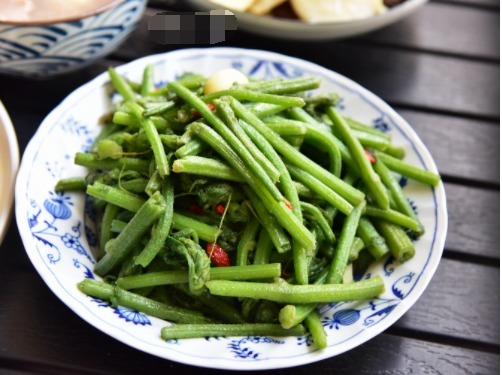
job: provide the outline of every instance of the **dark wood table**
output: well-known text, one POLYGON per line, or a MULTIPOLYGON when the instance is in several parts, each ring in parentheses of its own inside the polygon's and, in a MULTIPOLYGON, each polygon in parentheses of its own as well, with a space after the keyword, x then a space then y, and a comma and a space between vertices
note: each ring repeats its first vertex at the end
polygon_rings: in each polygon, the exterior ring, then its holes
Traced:
MULTIPOLYGON (((443 258, 432 281, 422 297, 399 321, 379 336, 347 353, 313 364, 274 372, 281 374, 339 373, 348 374, 499 374, 500 357, 499 178, 500 133, 499 120, 500 91, 499 48, 499 2, 495 0, 440 0, 429 3, 409 18, 375 33, 346 41, 313 43, 278 41, 241 32, 223 45, 270 50, 306 59, 336 71, 356 81, 384 99, 412 124, 433 155, 445 182, 449 215, 449 229, 443 258)), ((131 348, 98 331, 79 318, 52 293, 29 262, 13 220, 0 252, 0 374, 42 373, 53 374, 110 374, 163 373, 204 374, 221 372, 182 365, 154 357, 131 348)), ((118 51, 84 70, 46 81, 36 81, 0 76, 0 98, 11 113, 22 152, 44 117, 69 93, 101 72, 110 64, 117 65, 145 55, 176 48, 156 45, 150 40, 147 30, 148 19, 161 8, 182 10, 182 1, 153 1, 138 29, 118 51)))

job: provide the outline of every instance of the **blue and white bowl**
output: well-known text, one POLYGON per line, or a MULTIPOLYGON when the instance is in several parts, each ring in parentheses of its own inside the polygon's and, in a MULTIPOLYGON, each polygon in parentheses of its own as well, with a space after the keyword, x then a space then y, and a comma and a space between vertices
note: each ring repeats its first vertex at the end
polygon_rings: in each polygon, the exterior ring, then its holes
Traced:
POLYGON ((32 77, 47 77, 67 72, 81 68, 110 53, 119 46, 134 28, 144 11, 147 0, 125 0, 114 7, 103 12, 75 20, 38 25, 14 24, 0 23, 0 73, 32 77))
MULTIPOLYGON (((114 108, 112 90, 108 75, 104 73, 75 91, 47 116, 26 149, 16 183, 16 219, 25 248, 32 263, 52 291, 77 314, 96 328, 132 347, 163 358, 188 364, 221 369, 248 370, 269 369, 296 366, 324 359, 350 350, 382 332, 400 318, 420 297, 434 274, 441 257, 447 230, 446 198, 442 183, 433 188, 401 178, 401 183, 427 232, 415 242, 416 256, 399 266, 389 256, 375 264, 358 278, 381 275, 387 291, 377 298, 358 302, 325 304, 318 308, 327 333, 328 348, 320 351, 315 347, 310 336, 281 338, 257 336, 207 338, 163 341, 160 336, 161 328, 171 323, 122 307, 115 308, 103 301, 86 296, 77 289, 77 283, 86 278, 101 279, 93 271, 95 261, 93 250, 97 244, 96 217, 82 193, 57 193, 53 189, 60 178, 86 175, 86 169, 73 164, 74 153, 88 150, 100 130, 99 118, 114 108)), ((135 81, 141 81, 143 69, 149 64, 154 65, 156 84, 167 83, 185 72, 195 72, 208 76, 224 68, 235 68, 255 78, 315 76, 323 79, 320 91, 335 91, 343 98, 338 109, 347 115, 391 134, 395 144, 406 149, 406 162, 437 172, 435 164, 429 152, 408 123, 380 99, 349 79, 312 63, 270 52, 232 48, 208 48, 204 49, 187 49, 146 57, 117 68, 118 72, 135 81)))

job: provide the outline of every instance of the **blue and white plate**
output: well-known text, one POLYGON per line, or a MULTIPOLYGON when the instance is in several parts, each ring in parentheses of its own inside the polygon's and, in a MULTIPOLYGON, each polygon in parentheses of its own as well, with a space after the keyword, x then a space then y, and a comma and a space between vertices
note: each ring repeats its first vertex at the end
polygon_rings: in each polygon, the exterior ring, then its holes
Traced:
MULTIPOLYGON (((112 307, 77 291, 76 284, 84 278, 98 278, 92 271, 95 262, 91 249, 97 243, 92 211, 85 212, 85 195, 76 193, 55 193, 54 187, 59 178, 86 174, 86 169, 73 165, 73 155, 79 151, 86 151, 100 130, 99 120, 102 115, 112 110, 111 86, 105 73, 70 94, 43 122, 25 151, 16 186, 16 218, 25 248, 33 264, 52 291, 77 314, 103 332, 133 347, 160 357, 188 364, 213 368, 249 370, 291 367, 325 359, 354 348, 379 334, 399 319, 418 299, 433 276, 441 257, 447 229, 446 201, 443 185, 432 188, 402 178, 401 182, 427 232, 416 242, 416 256, 401 266, 387 259, 369 269, 362 278, 381 274, 386 286, 386 292, 378 298, 360 302, 326 304, 320 307, 321 318, 328 334, 328 349, 317 350, 309 336, 285 338, 263 337, 227 337, 163 341, 159 332, 166 322, 128 309, 112 307)), ((404 147, 407 153, 406 161, 432 171, 438 172, 430 154, 408 123, 379 98, 345 77, 309 62, 269 52, 231 48, 212 48, 208 49, 187 49, 143 58, 120 67, 118 71, 133 80, 140 80, 143 69, 147 64, 154 64, 158 83, 167 82, 188 71, 209 75, 223 68, 233 67, 256 78, 315 76, 324 79, 320 90, 336 91, 343 99, 338 106, 345 114, 390 133, 395 144, 404 147)))

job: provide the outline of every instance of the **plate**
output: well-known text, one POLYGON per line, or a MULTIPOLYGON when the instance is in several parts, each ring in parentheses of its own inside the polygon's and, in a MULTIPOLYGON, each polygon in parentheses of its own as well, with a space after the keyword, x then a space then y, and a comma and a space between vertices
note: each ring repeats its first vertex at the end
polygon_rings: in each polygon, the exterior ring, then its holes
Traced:
MULTIPOLYGON (((297 20, 290 20, 267 16, 260 16, 248 13, 232 11, 236 16, 238 21, 238 28, 253 33, 276 38, 303 41, 318 41, 342 39, 367 33, 382 28, 398 21, 413 13, 427 2, 427 0, 407 0, 402 3, 391 8, 387 12, 363 19, 350 21, 327 23, 311 24, 297 20)), ((188 0, 194 9, 203 10, 219 9, 221 7, 206 0, 188 0)))
POLYGON ((2 242, 10 221, 13 201, 14 199, 14 186, 19 164, 19 152, 17 140, 13 125, 7 112, 1 101, 0 102, 0 189, 0 245, 2 242))
MULTIPOLYGON (((381 274, 386 286, 386 292, 378 298, 354 303, 336 303, 323 305, 320 309, 322 320, 328 334, 328 349, 316 350, 309 336, 296 338, 248 337, 228 337, 164 341, 160 340, 160 330, 166 323, 147 315, 119 307, 115 309, 99 300, 90 298, 77 291, 76 284, 87 277, 97 277, 92 272, 94 261, 91 249, 97 242, 94 230, 95 218, 91 210, 87 210, 83 194, 73 193, 61 194, 54 192, 54 184, 62 177, 85 175, 86 169, 73 165, 73 155, 78 151, 86 151, 99 131, 97 124, 100 117, 111 109, 113 97, 107 74, 102 74, 72 93, 48 115, 29 144, 24 155, 16 186, 16 219, 26 251, 34 266, 52 291, 70 308, 86 321, 103 332, 135 348, 160 357, 187 364, 220 369, 251 370, 280 368, 300 365, 328 358, 354 348, 382 332, 403 315, 420 297, 433 275, 441 257, 447 228, 446 200, 442 184, 432 188, 401 179, 405 189, 426 229, 426 234, 414 243, 418 252, 413 259, 398 267, 388 258, 370 268, 364 276, 381 274)), ((405 148, 407 161, 437 173, 432 157, 409 124, 380 99, 349 79, 312 63, 270 52, 232 48, 210 48, 206 49, 186 49, 142 58, 118 68, 120 73, 134 80, 140 80, 143 69, 148 63, 154 65, 158 83, 172 80, 184 72, 191 71, 209 75, 223 68, 233 67, 256 78, 315 76, 323 78, 320 90, 336 91, 342 96, 338 107, 343 113, 390 133, 396 144, 405 148)))

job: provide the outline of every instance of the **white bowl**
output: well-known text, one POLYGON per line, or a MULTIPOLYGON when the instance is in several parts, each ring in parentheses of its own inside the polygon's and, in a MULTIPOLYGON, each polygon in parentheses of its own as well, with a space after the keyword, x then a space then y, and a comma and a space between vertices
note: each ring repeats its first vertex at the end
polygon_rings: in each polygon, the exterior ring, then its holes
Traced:
POLYGON ((1 244, 10 221, 12 206, 14 198, 14 187, 19 164, 19 152, 17 140, 13 125, 7 112, 1 101, 0 102, 0 189, 0 244, 1 244))
MULTIPOLYGON (((352 37, 370 32, 389 25, 400 20, 414 12, 420 7, 425 4, 428 0, 405 0, 404 2, 389 9, 387 12, 370 17, 358 20, 339 22, 311 24, 298 20, 290 20, 281 18, 266 16, 260 16, 243 12, 237 12, 231 11, 236 15, 238 22, 238 28, 253 33, 276 38, 303 41, 313 41, 334 40, 352 37)), ((218 9, 222 7, 207 0, 187 0, 196 9, 205 10, 218 9)))
POLYGON ((57 21, 47 24, 16 24, 0 23, 0 73, 20 76, 44 78, 82 68, 96 60, 110 53, 120 45, 134 28, 136 24, 142 16, 146 5, 146 0, 124 0, 110 9, 97 14, 87 15, 81 19, 57 21))
MULTIPOLYGON (((382 332, 397 320, 417 301, 432 277, 441 258, 447 227, 446 200, 442 184, 433 188, 409 182, 404 190, 417 207, 418 215, 426 229, 426 234, 415 243, 417 251, 414 258, 399 266, 386 259, 370 268, 366 275, 381 275, 386 285, 386 293, 370 301, 328 304, 321 307, 320 312, 328 334, 328 349, 316 350, 308 336, 298 338, 238 337, 161 341, 160 330, 166 323, 158 319, 122 308, 115 309, 77 291, 76 284, 86 277, 97 277, 92 272, 94 262, 90 247, 96 243, 92 213, 84 214, 85 203, 84 195, 76 193, 60 194, 54 193, 54 184, 62 177, 85 175, 86 169, 73 165, 73 155, 78 151, 86 151, 99 130, 97 125, 100 116, 112 109, 109 79, 104 73, 75 91, 48 115, 29 144, 23 158, 16 186, 16 218, 25 248, 33 264, 52 291, 78 315, 103 332, 131 346, 160 357, 188 364, 214 368, 248 370, 280 368, 305 364, 333 356, 354 348, 382 332)), ((407 161, 433 171, 437 170, 430 154, 408 123, 380 99, 349 79, 312 63, 270 52, 230 48, 212 48, 208 49, 186 49, 143 58, 117 68, 119 72, 134 80, 140 80, 143 68, 148 64, 154 64, 157 80, 165 82, 188 70, 208 75, 226 67, 234 67, 254 77, 292 77, 302 75, 311 75, 323 78, 321 90, 337 91, 342 97, 340 108, 345 114, 390 132, 395 143, 405 148, 407 161)))

